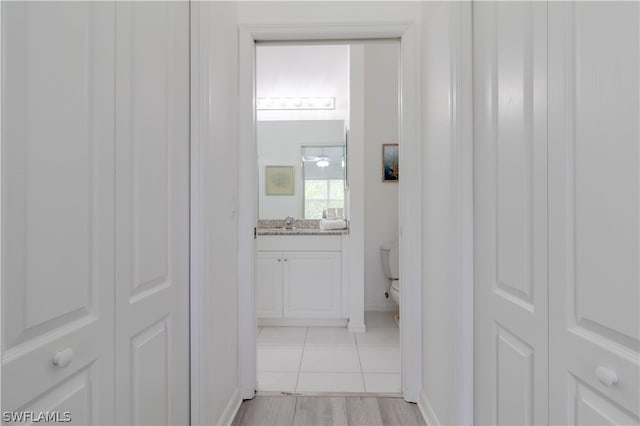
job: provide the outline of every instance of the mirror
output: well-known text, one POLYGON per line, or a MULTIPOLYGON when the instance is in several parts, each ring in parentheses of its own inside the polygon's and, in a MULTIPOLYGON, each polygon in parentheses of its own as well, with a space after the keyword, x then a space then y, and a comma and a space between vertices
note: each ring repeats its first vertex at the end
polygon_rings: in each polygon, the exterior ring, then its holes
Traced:
POLYGON ((295 120, 291 121, 263 121, 257 123, 259 193, 259 219, 283 219, 288 216, 300 219, 320 219, 324 210, 331 208, 344 208, 346 161, 345 128, 343 120, 295 120), (283 172, 291 171, 291 182, 281 173, 273 175, 273 168, 283 172), (277 190, 273 190, 274 186, 278 186, 277 190))
POLYGON ((258 194, 258 218, 262 220, 282 220, 290 215, 297 219, 321 219, 325 213, 328 217, 345 215, 345 185, 347 165, 346 133, 349 114, 349 46, 344 44, 332 45, 314 45, 258 44, 256 50, 256 136, 257 142, 259 190, 258 194))

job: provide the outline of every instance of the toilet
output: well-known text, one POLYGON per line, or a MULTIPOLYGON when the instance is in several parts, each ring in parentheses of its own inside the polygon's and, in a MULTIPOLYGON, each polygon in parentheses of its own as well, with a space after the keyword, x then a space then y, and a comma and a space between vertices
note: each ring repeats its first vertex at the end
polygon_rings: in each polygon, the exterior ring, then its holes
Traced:
POLYGON ((381 248, 381 256, 384 272, 387 278, 391 281, 389 291, 389 293, 395 302, 399 305, 400 303, 400 293, 399 270, 399 253, 397 240, 394 242, 382 245, 381 248))

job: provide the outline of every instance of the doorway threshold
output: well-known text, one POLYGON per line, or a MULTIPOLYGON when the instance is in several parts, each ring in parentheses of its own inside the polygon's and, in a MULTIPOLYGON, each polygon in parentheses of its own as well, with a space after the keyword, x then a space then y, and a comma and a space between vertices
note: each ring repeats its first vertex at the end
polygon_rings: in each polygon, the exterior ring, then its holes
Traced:
POLYGON ((403 393, 397 392, 385 392, 381 393, 373 392, 319 392, 307 391, 297 392, 275 391, 256 391, 255 396, 303 396, 326 397, 354 397, 360 398, 364 397, 381 398, 401 398, 403 393))

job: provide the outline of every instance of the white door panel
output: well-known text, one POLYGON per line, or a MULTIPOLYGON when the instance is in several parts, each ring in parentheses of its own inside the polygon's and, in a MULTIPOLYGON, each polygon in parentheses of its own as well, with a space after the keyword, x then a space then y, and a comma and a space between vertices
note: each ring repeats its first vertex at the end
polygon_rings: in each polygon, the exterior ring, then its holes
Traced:
POLYGON ((596 426, 609 425, 614 425, 637 424, 637 419, 627 413, 618 406, 614 404, 600 393, 582 382, 572 380, 570 383, 570 393, 575 400, 575 407, 570 407, 571 410, 575 409, 575 425, 592 425, 596 426))
POLYGON ((474 3, 474 100, 475 282, 475 418, 477 424, 543 424, 547 422, 547 289, 546 158, 547 152, 546 127, 546 7, 544 3, 518 2, 474 3))
POLYGON ((283 267, 282 263, 283 257, 283 252, 263 251, 258 251, 256 255, 256 293, 255 297, 256 305, 256 314, 257 318, 283 318, 283 267))
POLYGON ((52 409, 56 407, 75 407, 72 420, 77 423, 113 423, 113 333, 114 227, 113 223, 114 109, 114 52, 113 3, 37 3, 2 3, 3 78, 2 179, 3 262, 2 410, 52 409), (74 355, 67 367, 55 367, 52 362, 55 352, 70 348, 74 355))
MULTIPOLYGON (((25 411, 37 413, 44 412, 56 412, 55 416, 59 419, 65 419, 68 414, 70 421, 63 424, 83 426, 97 423, 92 408, 92 394, 99 394, 101 390, 95 377, 96 369, 94 366, 80 370, 51 389, 26 406, 20 409, 25 411)), ((103 424, 111 424, 109 423, 103 422, 103 424)))
POLYGON ((634 2, 555 4, 549 6, 549 82, 551 89, 549 109, 550 173, 549 221, 550 233, 550 418, 552 423, 591 424, 637 424, 639 413, 639 328, 640 324, 639 227, 639 78, 639 4, 634 2), (600 366, 616 373, 618 382, 610 385, 603 384, 595 374, 600 366))
POLYGON ((188 117, 189 105, 189 26, 188 3, 174 2, 116 3, 117 100, 116 135, 116 387, 116 422, 126 424, 185 424, 189 422, 188 389, 188 291, 189 121, 188 117))
POLYGON ((339 318, 341 309, 341 252, 306 252, 300 251, 298 252, 283 252, 283 313, 285 318, 339 318))

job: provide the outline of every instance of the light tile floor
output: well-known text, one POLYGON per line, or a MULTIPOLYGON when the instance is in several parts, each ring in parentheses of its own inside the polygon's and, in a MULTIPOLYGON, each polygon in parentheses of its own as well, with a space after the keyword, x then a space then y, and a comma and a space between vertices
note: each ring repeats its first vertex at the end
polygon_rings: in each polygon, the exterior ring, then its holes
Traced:
POLYGON ((349 333, 346 328, 330 327, 259 327, 257 339, 257 369, 258 391, 311 392, 360 392, 393 393, 401 392, 399 330, 390 312, 365 312, 366 333, 349 333))

